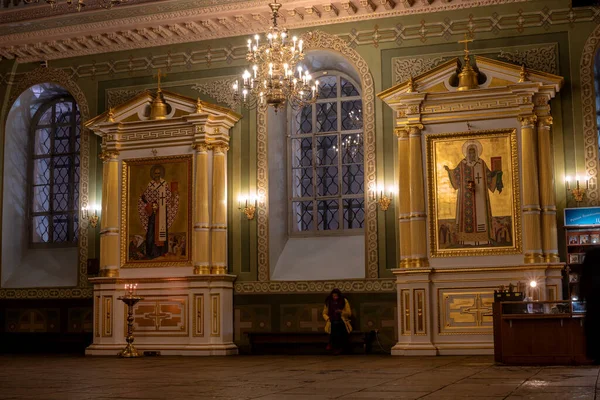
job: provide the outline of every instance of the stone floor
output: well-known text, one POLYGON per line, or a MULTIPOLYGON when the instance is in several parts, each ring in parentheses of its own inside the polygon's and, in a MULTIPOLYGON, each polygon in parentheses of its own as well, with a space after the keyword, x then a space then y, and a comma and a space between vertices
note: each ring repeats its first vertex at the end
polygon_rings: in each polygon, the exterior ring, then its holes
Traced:
POLYGON ((149 357, 140 359, 90 358, 67 356, 0 356, 0 399, 70 400, 75 399, 165 399, 169 400, 192 399, 307 399, 314 400, 340 398, 345 399, 536 399, 544 400, 563 399, 600 400, 599 367, 515 367, 495 366, 491 357, 397 357, 372 355, 331 357, 317 356, 246 356, 215 358, 149 357))

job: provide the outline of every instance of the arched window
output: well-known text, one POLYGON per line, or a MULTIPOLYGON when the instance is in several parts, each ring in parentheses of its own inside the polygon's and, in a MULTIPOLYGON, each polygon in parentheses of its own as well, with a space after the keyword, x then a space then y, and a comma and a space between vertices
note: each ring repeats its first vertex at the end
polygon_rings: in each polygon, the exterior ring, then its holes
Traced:
POLYGON ((293 112, 288 148, 291 189, 291 232, 357 231, 364 228, 364 184, 362 103, 359 85, 347 75, 337 72, 322 72, 312 75, 319 80, 319 97, 316 103, 293 112))
POLYGON ((75 100, 71 97, 61 96, 40 105, 32 120, 31 129, 29 203, 31 234, 30 239, 33 244, 40 243, 77 246, 78 237, 79 181, 80 168, 80 114, 75 100))

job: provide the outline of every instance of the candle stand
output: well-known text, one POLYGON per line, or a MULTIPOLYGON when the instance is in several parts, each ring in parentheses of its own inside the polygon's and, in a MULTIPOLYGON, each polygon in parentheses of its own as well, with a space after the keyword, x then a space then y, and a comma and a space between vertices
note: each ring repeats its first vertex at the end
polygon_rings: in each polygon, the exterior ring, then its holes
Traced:
POLYGON ((137 296, 130 292, 129 295, 122 296, 117 299, 122 301, 126 304, 128 308, 127 327, 127 335, 126 339, 127 345, 118 355, 123 358, 130 358, 141 357, 142 355, 137 351, 133 345, 134 340, 133 331, 134 329, 133 324, 134 320, 133 313, 133 309, 134 305, 144 298, 137 296))

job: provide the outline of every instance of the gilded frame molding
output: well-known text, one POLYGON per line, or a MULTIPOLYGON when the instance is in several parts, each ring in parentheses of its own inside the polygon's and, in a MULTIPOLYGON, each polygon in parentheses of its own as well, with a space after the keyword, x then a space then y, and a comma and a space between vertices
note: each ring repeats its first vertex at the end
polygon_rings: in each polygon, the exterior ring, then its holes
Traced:
POLYGON ((433 258, 472 256, 483 256, 517 254, 522 254, 521 208, 517 132, 516 128, 485 130, 439 134, 426 135, 427 161, 427 198, 429 205, 429 254, 433 258), (436 226, 437 220, 437 212, 435 195, 436 191, 436 181, 434 161, 434 143, 440 140, 449 139, 475 139, 483 136, 487 138, 509 136, 511 156, 510 165, 513 182, 513 206, 513 246, 498 248, 488 247, 476 249, 438 250, 438 238, 436 226))
MULTIPOLYGON (((365 179, 364 187, 369 188, 376 184, 375 111, 375 94, 373 78, 370 72, 368 64, 364 58, 344 40, 339 37, 315 29, 302 35, 306 51, 315 50, 323 50, 337 52, 347 59, 360 75, 363 106, 364 158, 365 179)), ((257 220, 258 242, 258 281, 265 282, 270 280, 269 250, 268 235, 268 188, 267 121, 266 108, 258 108, 257 113, 257 191, 260 198, 265 199, 259 204, 257 220)), ((377 228, 377 203, 369 196, 365 194, 365 279, 377 279, 379 275, 377 228)))
MULTIPOLYGON (((87 280, 87 262, 89 249, 88 236, 88 220, 81 218, 81 209, 89 204, 89 186, 90 146, 89 131, 84 124, 91 116, 87 99, 83 91, 65 70, 53 68, 39 67, 16 78, 14 86, 9 84, 10 95, 7 108, 5 107, 1 117, 3 129, 5 129, 9 112, 12 105, 24 91, 36 84, 50 83, 58 85, 68 91, 75 100, 79 108, 81 125, 80 138, 80 158, 79 207, 80 211, 79 220, 78 260, 77 275, 77 285, 73 287, 21 288, 0 289, 0 299, 27 299, 70 298, 93 298, 93 291, 87 280)), ((0 231, 2 216, 2 199, 0 195, 0 231)), ((1 194, 4 187, 0 187, 1 194)))
POLYGON ((121 205, 120 240, 121 244, 120 253, 120 268, 144 268, 167 267, 192 267, 192 261, 191 257, 193 244, 191 239, 193 230, 192 231, 193 183, 193 154, 182 155, 158 157, 140 158, 122 160, 121 195, 121 205), (128 236, 128 223, 129 183, 129 167, 132 165, 151 165, 164 161, 169 162, 187 162, 188 184, 188 205, 187 210, 188 216, 187 261, 142 262, 136 263, 127 262, 128 236))
POLYGON ((582 109, 583 131, 585 162, 585 170, 589 180, 590 187, 586 194, 584 202, 589 206, 598 206, 600 199, 600 189, 598 180, 599 176, 599 156, 598 129, 596 115, 596 92, 594 82, 594 65, 596 54, 600 49, 600 26, 597 26, 587 39, 584 46, 581 58, 580 67, 581 101, 582 109))

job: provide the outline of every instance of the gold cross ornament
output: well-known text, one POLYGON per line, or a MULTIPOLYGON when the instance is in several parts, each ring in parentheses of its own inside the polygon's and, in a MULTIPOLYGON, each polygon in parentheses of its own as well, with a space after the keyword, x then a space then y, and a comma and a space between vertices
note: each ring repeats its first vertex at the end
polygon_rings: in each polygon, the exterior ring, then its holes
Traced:
POLYGON ((469 34, 465 33, 465 39, 457 42, 461 44, 465 43, 464 44, 465 48, 464 51, 466 56, 470 55, 469 54, 468 43, 473 42, 473 39, 468 39, 468 35, 469 34))
POLYGON ((158 69, 157 74, 155 74, 154 73, 153 78, 157 78, 157 91, 161 92, 161 86, 160 88, 161 82, 161 78, 163 78, 167 76, 166 74, 161 74, 161 69, 158 69))

